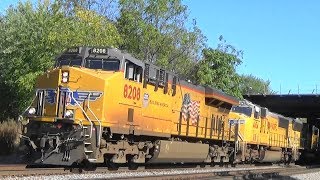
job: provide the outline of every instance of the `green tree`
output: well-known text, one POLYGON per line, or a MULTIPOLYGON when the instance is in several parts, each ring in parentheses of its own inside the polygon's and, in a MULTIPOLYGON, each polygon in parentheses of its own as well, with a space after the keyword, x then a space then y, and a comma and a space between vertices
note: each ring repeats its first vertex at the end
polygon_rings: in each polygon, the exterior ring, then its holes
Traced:
POLYGON ((0 76, 0 96, 1 100, 0 107, 0 116, 7 117, 15 117, 24 110, 33 96, 33 88, 36 77, 45 72, 47 69, 52 67, 54 58, 58 54, 67 47, 79 45, 89 45, 112 46, 116 47, 122 43, 116 27, 105 18, 92 11, 80 8, 75 9, 73 15, 67 15, 63 12, 64 8, 58 0, 51 3, 50 1, 39 2, 35 8, 30 2, 20 3, 15 7, 10 8, 6 11, 5 15, 0 18, 0 76))
POLYGON ((63 6, 63 12, 67 15, 73 15, 77 12, 74 11, 78 8, 85 9, 90 11, 94 11, 96 13, 109 19, 110 20, 115 20, 119 10, 118 9, 118 4, 117 0, 55 0, 58 2, 63 6))
POLYGON ((241 79, 240 78, 236 71, 236 67, 242 63, 242 58, 243 52, 230 45, 226 43, 222 36, 219 37, 220 42, 216 49, 211 48, 207 48, 203 50, 203 59, 198 63, 196 77, 198 84, 210 86, 221 90, 229 94, 237 97, 242 98, 240 86, 241 79))
POLYGON ((241 75, 241 86, 240 84, 241 93, 244 95, 251 94, 266 94, 264 95, 270 94, 274 94, 274 90, 273 92, 270 86, 270 82, 271 81, 267 80, 266 81, 260 78, 254 76, 250 74, 251 75, 241 75))
POLYGON ((194 23, 190 29, 186 28, 186 23, 188 20, 187 7, 181 4, 181 0, 119 0, 120 14, 117 24, 119 31, 124 41, 121 47, 132 53, 138 58, 155 64, 177 73, 183 77, 189 77, 192 68, 195 64, 195 61, 199 59, 200 52, 204 45, 205 39, 200 30, 194 23))

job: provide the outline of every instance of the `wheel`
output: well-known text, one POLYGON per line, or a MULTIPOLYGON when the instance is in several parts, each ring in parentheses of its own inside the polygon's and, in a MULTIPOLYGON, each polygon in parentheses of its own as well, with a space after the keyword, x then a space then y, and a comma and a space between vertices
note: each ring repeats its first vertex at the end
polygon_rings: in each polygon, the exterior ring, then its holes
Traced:
POLYGON ((292 155, 290 153, 287 157, 286 161, 286 165, 288 165, 289 166, 292 162, 292 155))
POLYGON ((233 158, 229 160, 229 165, 230 163, 231 167, 236 167, 237 163, 239 163, 239 161, 238 161, 233 158))
POLYGON ((230 163, 225 162, 224 165, 224 167, 228 168, 229 164, 230 163))
POLYGON ((232 167, 236 167, 237 164, 236 163, 232 163, 231 166, 232 167))
POLYGON ((108 170, 113 171, 118 170, 119 169, 119 165, 118 164, 111 161, 111 159, 109 159, 108 158, 107 163, 108 170))
POLYGON ((199 166, 201 167, 199 168, 205 168, 206 166, 206 164, 205 163, 201 163, 199 166))
POLYGON ((83 161, 81 165, 83 166, 83 170, 88 171, 95 171, 97 168, 96 164, 91 163, 88 161, 84 161, 84 163, 83 161))
POLYGON ((134 158, 137 158, 137 154, 136 156, 130 156, 128 159, 128 169, 131 170, 137 170, 139 166, 139 164, 134 162, 134 158))
POLYGON ((129 170, 137 170, 139 166, 139 164, 133 162, 129 162, 128 167, 129 170))
POLYGON ((113 171, 115 171, 119 169, 119 165, 115 163, 111 162, 113 163, 108 163, 108 170, 113 171))
POLYGON ((72 173, 81 174, 83 171, 83 169, 81 168, 71 168, 70 171, 72 173))
POLYGON ((223 167, 227 164, 224 162, 224 157, 223 156, 220 160, 219 167, 223 167))

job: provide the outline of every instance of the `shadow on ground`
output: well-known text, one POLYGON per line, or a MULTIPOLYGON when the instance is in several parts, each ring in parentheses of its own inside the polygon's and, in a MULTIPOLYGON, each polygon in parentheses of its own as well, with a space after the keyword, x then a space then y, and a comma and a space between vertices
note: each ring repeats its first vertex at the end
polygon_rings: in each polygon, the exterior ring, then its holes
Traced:
POLYGON ((293 178, 289 176, 280 175, 279 172, 258 173, 254 173, 254 172, 247 170, 249 171, 244 171, 240 173, 242 174, 238 174, 236 175, 232 174, 231 175, 232 171, 228 172, 223 172, 215 173, 215 176, 213 177, 209 177, 201 178, 202 180, 217 179, 225 179, 244 180, 284 180, 298 180, 295 178, 293 178))
POLYGON ((264 173, 258 174, 254 173, 250 173, 246 175, 244 175, 241 177, 235 177, 232 179, 237 179, 250 180, 254 179, 255 180, 262 180, 267 179, 267 180, 271 179, 273 180, 277 179, 278 180, 278 179, 285 180, 296 180, 296 178, 291 178, 293 177, 287 176, 279 175, 279 173, 264 173))

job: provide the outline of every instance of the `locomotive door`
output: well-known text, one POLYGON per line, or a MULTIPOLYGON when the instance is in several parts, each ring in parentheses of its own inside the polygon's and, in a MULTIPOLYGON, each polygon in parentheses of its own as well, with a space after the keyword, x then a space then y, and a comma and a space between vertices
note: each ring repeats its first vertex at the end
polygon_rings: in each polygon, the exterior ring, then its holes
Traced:
POLYGON ((122 85, 123 89, 123 98, 121 98, 121 102, 120 103, 122 106, 122 110, 124 111, 123 115, 122 120, 129 128, 129 133, 131 134, 135 132, 136 135, 137 131, 138 129, 139 131, 141 124, 141 120, 140 122, 141 116, 142 98, 142 74, 143 70, 141 65, 138 65, 126 59, 125 64, 125 71, 124 75, 125 77, 122 85))
POLYGON ((312 137, 311 144, 312 142, 311 146, 311 149, 316 150, 318 149, 319 141, 319 129, 315 126, 313 124, 312 129, 312 135, 311 139, 312 137))
POLYGON ((260 132, 261 120, 260 116, 261 116, 260 112, 260 108, 256 106, 255 105, 253 109, 254 111, 254 115, 253 119, 254 117, 253 128, 253 141, 257 143, 260 143, 260 132))
POLYGON ((267 124, 268 120, 266 117, 261 117, 260 132, 260 143, 265 144, 269 144, 269 137, 267 124))
POLYGON ((261 136, 261 140, 260 142, 264 144, 269 144, 269 137, 268 116, 268 109, 266 108, 261 108, 261 113, 260 115, 261 119, 260 132, 261 136))

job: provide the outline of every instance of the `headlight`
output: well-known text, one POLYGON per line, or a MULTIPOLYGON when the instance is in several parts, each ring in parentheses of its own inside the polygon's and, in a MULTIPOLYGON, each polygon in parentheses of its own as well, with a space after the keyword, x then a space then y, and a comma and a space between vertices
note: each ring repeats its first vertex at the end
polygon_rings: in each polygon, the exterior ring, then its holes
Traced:
POLYGON ((65 118, 73 118, 74 114, 73 110, 66 110, 65 114, 65 118))
POLYGON ((69 72, 68 71, 64 71, 63 73, 62 71, 62 81, 63 83, 67 83, 69 79, 69 72))
POLYGON ((34 115, 36 113, 36 109, 32 107, 28 110, 29 115, 34 115))

